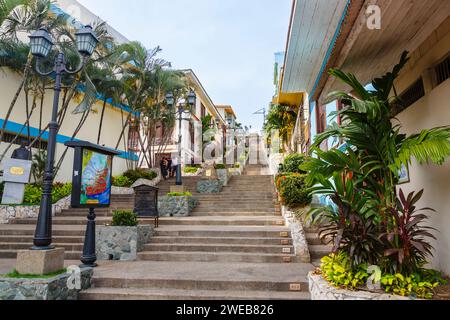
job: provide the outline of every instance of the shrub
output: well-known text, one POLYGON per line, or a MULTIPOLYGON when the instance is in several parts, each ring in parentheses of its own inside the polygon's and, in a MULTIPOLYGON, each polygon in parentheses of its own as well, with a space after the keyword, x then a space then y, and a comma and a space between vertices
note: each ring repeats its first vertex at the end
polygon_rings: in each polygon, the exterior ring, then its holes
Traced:
POLYGON ((113 177, 112 181, 112 185, 116 187, 120 187, 129 188, 133 184, 130 179, 124 176, 116 176, 118 177, 113 177))
POLYGON ((236 163, 234 166, 234 168, 238 169, 242 166, 241 165, 240 163, 236 163))
POLYGON ((226 165, 224 164, 216 164, 215 167, 216 170, 221 170, 226 169, 226 165))
POLYGON ((198 169, 197 167, 193 167, 189 166, 184 168, 184 172, 187 174, 193 174, 197 173, 198 169))
POLYGON ((312 196, 308 190, 306 182, 307 176, 298 174, 291 174, 287 175, 282 175, 277 177, 277 185, 283 204, 291 208, 302 207, 308 206, 312 201, 312 196))
POLYGON ((167 194, 170 197, 192 197, 192 193, 188 192, 172 192, 167 194))
POLYGON ((342 252, 324 257, 321 261, 321 270, 324 278, 332 284, 337 287, 355 289, 358 287, 364 286, 370 276, 367 272, 367 265, 361 265, 356 268, 356 271, 352 271, 350 260, 346 254, 342 252))
MULTIPOLYGON (((28 184, 25 188, 24 200, 24 204, 29 205, 39 205, 41 202, 42 194, 43 190, 43 186, 39 184, 28 184)), ((64 198, 69 196, 72 191, 72 184, 55 183, 53 187, 52 196, 52 202, 55 203, 64 198)))
POLYGON ((138 215, 133 212, 128 210, 124 211, 119 211, 119 210, 113 212, 113 217, 112 226, 119 227, 134 227, 138 225, 138 215))
POLYGON ((153 171, 149 170, 141 169, 136 169, 134 170, 129 170, 123 174, 123 176, 129 179, 131 183, 131 185, 135 183, 137 180, 142 179, 152 180, 156 178, 157 177, 157 173, 153 171))
POLYGON ((283 164, 283 171, 287 173, 293 173, 306 174, 306 172, 300 169, 300 166, 305 162, 305 158, 303 155, 299 154, 292 154, 286 158, 283 164))

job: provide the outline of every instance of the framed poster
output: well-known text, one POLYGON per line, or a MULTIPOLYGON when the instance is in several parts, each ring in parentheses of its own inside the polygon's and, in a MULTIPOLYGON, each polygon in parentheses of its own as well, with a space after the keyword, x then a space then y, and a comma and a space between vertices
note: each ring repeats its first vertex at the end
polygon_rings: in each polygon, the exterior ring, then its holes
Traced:
POLYGON ((398 183, 399 185, 409 183, 410 181, 409 169, 407 166, 403 165, 402 164, 402 168, 399 172, 399 181, 398 183))
POLYGON ((80 191, 80 206, 109 206, 111 201, 111 196, 112 156, 96 152, 85 148, 82 153, 82 167, 80 191))
POLYGON ((68 142, 65 145, 74 149, 74 165, 72 182, 73 184, 72 189, 71 206, 74 208, 104 208, 109 207, 111 202, 112 182, 112 169, 113 157, 121 154, 117 151, 111 150, 101 146, 94 145, 88 142, 80 141, 68 142))

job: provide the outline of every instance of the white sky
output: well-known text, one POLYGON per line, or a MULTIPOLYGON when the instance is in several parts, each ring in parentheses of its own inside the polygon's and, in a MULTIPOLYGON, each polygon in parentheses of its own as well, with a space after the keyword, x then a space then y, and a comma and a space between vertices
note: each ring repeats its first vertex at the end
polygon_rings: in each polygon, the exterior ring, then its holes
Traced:
POLYGON ((255 111, 268 106, 274 92, 273 82, 274 60, 274 52, 285 50, 292 0, 111 0, 78 0, 84 5, 107 22, 130 40, 138 40, 150 49, 158 45, 163 49, 161 57, 172 62, 174 68, 184 69, 189 68, 194 70, 215 104, 231 104, 235 109, 240 122, 260 129, 263 119, 263 115, 252 115, 255 111))

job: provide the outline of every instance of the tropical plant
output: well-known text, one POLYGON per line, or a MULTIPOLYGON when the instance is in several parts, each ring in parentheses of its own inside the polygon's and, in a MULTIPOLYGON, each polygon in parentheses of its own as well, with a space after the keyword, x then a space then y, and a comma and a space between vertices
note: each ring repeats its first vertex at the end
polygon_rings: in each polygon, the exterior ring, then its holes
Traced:
POLYGON ((31 171, 35 182, 39 184, 43 183, 43 181, 47 159, 47 152, 42 150, 40 150, 35 154, 33 156, 33 162, 31 171))
POLYGON ((272 104, 270 108, 266 123, 265 122, 264 130, 269 133, 274 130, 278 131, 281 139, 282 139, 285 148, 290 154, 292 149, 290 143, 291 145, 291 140, 297 119, 297 114, 291 107, 283 105, 276 104, 272 104))
MULTIPOLYGON (((33 205, 35 206, 40 204, 41 202, 43 190, 42 184, 28 184, 25 188, 24 200, 24 204, 29 205, 33 205)), ((72 191, 72 184, 55 183, 53 187, 52 196, 52 203, 55 203, 64 198, 69 196, 72 191)))
POLYGON ((283 172, 289 173, 293 173, 306 174, 306 172, 305 171, 300 169, 300 166, 304 163, 305 159, 305 157, 301 154, 292 154, 287 157, 284 161, 283 166, 283 172))
POLYGON ((306 175, 296 174, 287 174, 278 176, 276 182, 280 196, 281 196, 283 204, 291 208, 295 208, 308 206, 312 202, 312 197, 310 191, 306 182, 306 175))
POLYGON ((184 168, 184 173, 189 174, 194 174, 198 172, 198 168, 197 167, 193 167, 187 166, 184 168))
POLYGON ((414 196, 406 202, 400 196, 400 207, 396 188, 402 167, 410 165, 414 157, 420 163, 428 163, 443 164, 450 154, 450 126, 424 130, 420 134, 409 136, 401 133, 401 126, 394 117, 399 100, 396 96, 391 97, 395 80, 408 61, 406 51, 402 56, 400 62, 390 73, 373 81, 374 91, 368 91, 359 83, 354 75, 345 73, 339 70, 331 70, 330 74, 336 77, 353 89, 352 95, 342 92, 335 92, 330 95, 330 100, 340 99, 345 107, 332 115, 340 118, 342 125, 333 124, 323 133, 317 136, 312 149, 313 157, 308 158, 300 168, 310 173, 306 182, 316 186, 311 191, 316 194, 328 196, 335 205, 325 208, 315 209, 308 213, 316 223, 327 223, 322 235, 332 237, 334 244, 334 252, 343 251, 347 253, 353 267, 365 263, 383 266, 386 271, 400 272, 421 267, 424 258, 431 254, 431 247, 422 241, 408 242, 429 237, 428 231, 417 224, 423 221, 423 216, 414 214, 410 209, 412 200, 416 200, 414 196), (326 152, 320 151, 319 146, 331 137, 345 142, 346 146, 344 151, 333 149, 326 152), (387 270, 386 257, 403 258, 402 263, 392 264, 393 270, 387 270), (415 236, 404 242, 400 241, 400 234, 415 236), (412 219, 399 230, 399 224, 410 218, 411 214, 412 219), (408 262, 406 258, 405 245, 409 251, 408 262), (383 234, 389 245, 380 239, 383 234))
POLYGON ((167 194, 167 196, 172 197, 192 197, 192 193, 188 192, 171 192, 167 194))
POLYGON ((138 180, 140 179, 153 180, 157 177, 157 173, 154 171, 142 169, 135 169, 133 170, 129 170, 124 173, 123 176, 129 179, 130 183, 133 184, 138 180))
POLYGON ((389 258, 386 268, 403 273, 412 274, 425 265, 428 257, 432 256, 432 245, 426 239, 437 239, 430 231, 434 231, 436 229, 423 225, 428 218, 426 214, 420 214, 420 211, 435 211, 429 208, 417 210, 416 205, 420 200, 423 194, 423 190, 416 194, 412 192, 406 198, 401 188, 395 207, 391 208, 390 212, 394 220, 393 228, 380 237, 386 242, 385 256, 389 258))
POLYGON ((138 219, 138 215, 132 211, 128 210, 122 211, 118 210, 113 212, 113 215, 112 226, 117 227, 134 227, 138 225, 139 224, 138 219))

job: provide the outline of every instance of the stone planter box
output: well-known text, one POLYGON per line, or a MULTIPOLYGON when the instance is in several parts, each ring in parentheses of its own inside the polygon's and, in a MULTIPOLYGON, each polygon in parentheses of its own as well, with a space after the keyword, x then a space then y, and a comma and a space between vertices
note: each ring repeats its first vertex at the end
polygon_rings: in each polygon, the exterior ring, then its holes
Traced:
MULTIPOLYGON (((37 218, 39 214, 40 206, 16 206, 0 205, 0 224, 9 224, 12 220, 16 219, 37 218)), ((58 214, 62 212, 62 210, 66 210, 70 208, 71 202, 71 196, 69 196, 63 199, 52 205, 52 211, 53 215, 58 214)))
POLYGON ((379 300, 400 300, 404 301, 415 300, 411 298, 394 295, 383 293, 377 293, 366 291, 352 291, 348 290, 338 289, 332 286, 320 275, 316 275, 312 272, 308 275, 309 285, 309 289, 311 296, 311 300, 326 300, 328 301, 333 300, 337 301, 344 300, 358 300, 362 301, 379 300))
POLYGON ((198 205, 198 201, 195 198, 188 196, 175 197, 171 196, 166 196, 162 197, 159 197, 158 202, 158 210, 161 217, 173 216, 174 217, 186 217, 190 215, 194 208, 198 205))
POLYGON ((220 193, 222 190, 222 186, 223 188, 221 181, 217 179, 218 180, 202 180, 197 183, 197 192, 200 193, 220 193))
POLYGON ((182 174, 182 176, 187 177, 194 177, 201 176, 203 174, 204 170, 203 168, 200 168, 196 171, 198 172, 192 173, 187 173, 183 171, 182 174))
POLYGON ((298 220, 295 216, 294 212, 290 210, 287 207, 283 206, 281 207, 282 215, 285 220, 286 224, 290 229, 292 235, 294 248, 296 257, 299 257, 302 263, 311 263, 311 256, 306 236, 302 222, 298 220))
POLYGON ((73 289, 69 289, 68 285, 68 281, 71 276, 69 273, 60 275, 49 279, 22 279, 0 278, 0 300, 78 300, 78 295, 80 291, 88 289, 91 287, 91 281, 93 274, 93 269, 89 268, 81 270, 81 290, 73 289))
POLYGON ((154 233, 154 229, 149 225, 140 225, 136 227, 124 227, 102 226, 97 227, 96 234, 96 252, 98 260, 108 260, 135 261, 137 258, 137 253, 143 251, 145 244, 147 244, 154 233))
POLYGON ((230 176, 228 172, 228 169, 216 169, 217 175, 223 186, 227 186, 230 179, 230 176))

